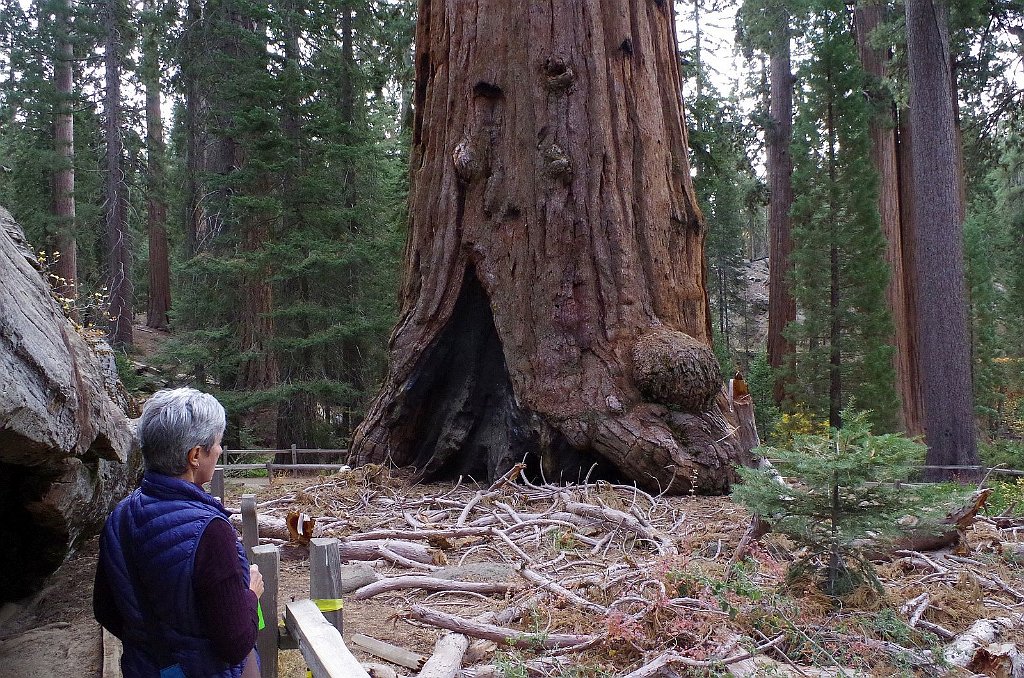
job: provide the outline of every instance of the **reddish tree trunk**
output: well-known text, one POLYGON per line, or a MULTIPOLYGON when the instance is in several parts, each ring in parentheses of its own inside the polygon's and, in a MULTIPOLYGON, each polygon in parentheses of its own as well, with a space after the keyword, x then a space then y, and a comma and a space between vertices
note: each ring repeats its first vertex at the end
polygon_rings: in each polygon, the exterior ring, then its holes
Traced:
POLYGON ((74 49, 69 35, 70 25, 70 9, 68 0, 63 0, 56 8, 55 19, 58 42, 53 66, 55 88, 58 101, 54 125, 55 151, 62 161, 53 174, 53 205, 57 222, 56 249, 60 253, 53 272, 61 279, 58 291, 60 295, 73 303, 78 297, 77 280, 77 258, 75 189, 74 148, 74 126, 72 92, 74 49))
MULTIPOLYGON (((793 106, 793 77, 791 71, 791 56, 788 12, 780 7, 774 23, 773 43, 769 66, 770 88, 770 128, 766 130, 768 183, 770 192, 768 221, 769 235, 769 317, 767 341, 768 363, 776 371, 786 365, 787 357, 793 353, 793 344, 782 335, 785 327, 796 318, 796 304, 790 288, 791 257, 793 249, 790 214, 793 200, 792 181, 793 163, 791 153, 793 106)), ((784 379, 778 376, 773 388, 773 399, 780 405, 784 397, 784 379)))
POLYGON ((111 343, 116 346, 130 345, 133 341, 133 295, 130 235, 128 227, 128 206, 123 154, 124 149, 121 126, 121 50, 117 0, 107 0, 105 21, 107 34, 105 46, 105 111, 104 132, 106 147, 106 175, 105 190, 107 246, 110 301, 109 305, 110 335, 111 343))
MULTIPOLYGON (((156 24, 147 25, 148 32, 144 49, 143 75, 146 92, 147 156, 148 171, 147 182, 147 210, 149 253, 149 286, 148 293, 147 326, 158 329, 168 329, 171 302, 169 255, 166 227, 167 207, 165 188, 163 127, 157 46, 156 24)), ((153 13, 153 0, 146 0, 147 12, 153 13)), ((149 20, 154 21, 151 14, 149 20)))
MULTIPOLYGON (((965 282, 964 278, 960 165, 955 119, 955 100, 950 69, 947 7, 936 0, 906 0, 910 97, 910 119, 914 137, 912 147, 912 186, 915 239, 914 255, 916 272, 917 327, 928 460, 932 465, 971 465, 977 463, 965 282)), ((949 477, 951 471, 934 470, 925 475, 930 479, 949 477)))
POLYGON ((893 359, 896 389, 901 401, 899 421, 903 431, 910 435, 919 435, 923 433, 914 354, 916 348, 913 338, 913 313, 908 295, 908 276, 912 270, 906 264, 910 242, 904 236, 904 226, 901 216, 900 175, 897 158, 895 109, 891 97, 882 82, 888 77, 888 51, 870 45, 870 35, 883 21, 886 9, 884 4, 860 0, 855 11, 858 50, 863 67, 872 78, 871 96, 879 110, 885 111, 874 116, 869 123, 872 162, 879 176, 879 210, 883 234, 886 239, 885 258, 890 270, 890 278, 886 293, 887 304, 893 321, 893 359))
POLYGON ((671 3, 626 0, 531 4, 486 0, 470 5, 421 0, 416 42, 415 122, 413 128, 411 218, 400 321, 391 340, 391 365, 383 389, 354 436, 351 459, 356 463, 387 461, 417 466, 424 478, 463 473, 492 478, 524 458, 550 480, 578 480, 596 464, 598 474, 629 477, 644 487, 673 491, 725 492, 734 477, 733 465, 749 459, 716 401, 722 380, 709 344, 711 334, 703 257, 704 227, 690 181, 671 3))

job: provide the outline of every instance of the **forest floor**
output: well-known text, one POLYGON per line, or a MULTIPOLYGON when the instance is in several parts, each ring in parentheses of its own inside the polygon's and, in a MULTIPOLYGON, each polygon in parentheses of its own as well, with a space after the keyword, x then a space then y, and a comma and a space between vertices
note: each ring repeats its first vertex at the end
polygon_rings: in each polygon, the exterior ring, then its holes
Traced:
MULTIPOLYGON (((428 657, 454 617, 473 628, 484 621, 511 631, 501 643, 474 641, 464 662, 466 676, 524 676, 823 675, 1018 675, 1024 660, 1015 653, 1024 644, 1024 567, 1021 563, 1020 521, 979 517, 956 551, 900 552, 876 566, 885 592, 878 594, 865 587, 835 602, 808 585, 786 588, 783 575, 794 547, 775 535, 767 535, 735 574, 727 576, 727 565, 749 525, 749 514, 725 497, 650 497, 631 488, 603 483, 566 487, 534 486, 514 480, 495 488, 451 484, 413 485, 377 466, 320 477, 229 480, 224 504, 238 507, 241 493, 255 493, 265 525, 284 524, 288 512, 302 512, 317 519, 313 534, 383 546, 364 570, 375 582, 345 595, 344 637, 359 660, 380 662, 351 641, 361 633, 428 657), (442 583, 436 592, 409 587, 409 574, 442 583), (969 671, 950 666, 959 655, 973 662, 969 671), (465 592, 474 583, 497 592, 465 592), (963 652, 949 650, 961 641, 963 652)), ((35 599, 0 610, 0 678, 31 676, 100 676, 101 634, 90 612, 97 543, 93 539, 53 575, 35 599)), ((308 549, 270 528, 264 540, 281 544, 280 615, 286 602, 309 597, 308 549)), ((306 664, 295 650, 281 653, 281 677, 303 678, 306 664)), ((399 675, 415 675, 416 671, 392 665, 399 675)))

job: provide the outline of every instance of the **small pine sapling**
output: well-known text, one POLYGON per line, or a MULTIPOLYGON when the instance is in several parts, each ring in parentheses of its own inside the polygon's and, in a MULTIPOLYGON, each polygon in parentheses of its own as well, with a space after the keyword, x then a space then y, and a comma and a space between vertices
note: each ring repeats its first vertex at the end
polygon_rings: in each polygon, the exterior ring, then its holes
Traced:
POLYGON ((866 582, 880 591, 881 586, 863 549, 868 545, 876 548, 880 542, 902 533, 901 518, 910 514, 918 518, 916 529, 937 522, 945 513, 922 496, 917 488, 901 484, 925 456, 926 446, 899 434, 871 435, 867 412, 855 412, 848 408, 842 415, 843 429, 831 428, 827 434, 795 435, 789 448, 761 447, 756 452, 772 460, 782 474, 793 481, 783 486, 769 470, 739 469, 743 482, 733 488, 733 499, 770 523, 774 531, 792 538, 802 549, 787 575, 790 583, 808 573, 818 577, 822 591, 831 596, 844 596, 866 582))

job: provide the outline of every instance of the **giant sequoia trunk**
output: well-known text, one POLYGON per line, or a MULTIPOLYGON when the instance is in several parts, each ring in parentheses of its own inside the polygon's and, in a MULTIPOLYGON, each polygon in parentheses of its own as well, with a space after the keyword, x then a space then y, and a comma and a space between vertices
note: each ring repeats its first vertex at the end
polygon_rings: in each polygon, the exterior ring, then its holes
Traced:
POLYGON ((671 2, 616 0, 526 4, 492 0, 467 5, 421 0, 417 37, 411 212, 402 315, 391 341, 391 366, 382 390, 353 438, 352 461, 414 464, 425 478, 463 473, 490 479, 524 457, 532 471, 542 470, 549 480, 575 480, 589 473, 626 477, 645 487, 673 491, 725 492, 746 455, 718 403, 722 380, 712 351, 703 257, 704 224, 695 202, 687 160, 671 2))
MULTIPOLYGON (((792 344, 784 335, 785 327, 796 319, 796 303, 791 288, 793 241, 790 215, 793 203, 792 173, 793 163, 791 151, 793 111, 793 82, 789 28, 789 13, 784 2, 779 4, 772 19, 772 43, 769 69, 770 81, 770 127, 766 132, 767 158, 767 172, 770 192, 768 221, 769 239, 769 311, 767 345, 768 363, 775 371, 783 368, 794 349, 792 344)), ((773 389, 775 404, 781 404, 785 395, 784 378, 778 374, 773 389)))
POLYGON ((890 270, 890 277, 885 296, 893 321, 893 361, 896 388, 901 402, 899 422, 903 431, 909 435, 923 434, 921 418, 920 393, 916 371, 916 347, 913 331, 914 314, 908 288, 908 277, 912 269, 907 264, 911 243, 907 237, 907 228, 901 216, 900 189, 896 135, 895 104, 884 82, 888 79, 889 56, 886 50, 873 45, 872 34, 885 20, 886 4, 863 0, 859 0, 855 12, 855 20, 858 50, 864 70, 872 77, 872 86, 868 93, 877 107, 869 125, 871 144, 871 160, 879 176, 878 205, 882 228, 886 241, 885 258, 890 270))

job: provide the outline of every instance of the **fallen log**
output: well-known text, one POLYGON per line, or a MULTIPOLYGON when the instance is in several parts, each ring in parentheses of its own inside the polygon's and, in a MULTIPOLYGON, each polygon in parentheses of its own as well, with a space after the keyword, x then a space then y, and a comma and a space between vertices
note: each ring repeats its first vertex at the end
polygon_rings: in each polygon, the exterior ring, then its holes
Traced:
POLYGON ((363 634, 355 633, 351 639, 352 645, 368 653, 397 665, 419 671, 423 666, 426 660, 424 656, 410 651, 406 649, 363 634))
POLYGON ((381 593, 397 590, 415 588, 431 591, 452 591, 482 593, 506 593, 512 586, 505 582, 468 582, 456 581, 421 575, 405 575, 382 579, 367 585, 355 591, 351 596, 352 600, 365 600, 381 593))
POLYGON ((448 633, 438 639, 431 657, 427 660, 419 674, 419 678, 455 678, 462 664, 463 657, 469 645, 469 639, 464 635, 456 633, 448 633))
POLYGON ((978 620, 964 632, 956 636, 943 652, 943 656, 948 663, 963 668, 968 667, 982 648, 1000 639, 1003 634, 1014 628, 1021 619, 1018 615, 1017 620, 1006 617, 978 620))
POLYGON ((448 614, 419 605, 414 605, 400 614, 402 618, 427 624, 475 638, 481 638, 493 641, 504 647, 556 649, 584 645, 594 642, 598 637, 593 635, 559 634, 530 634, 516 630, 448 614))

